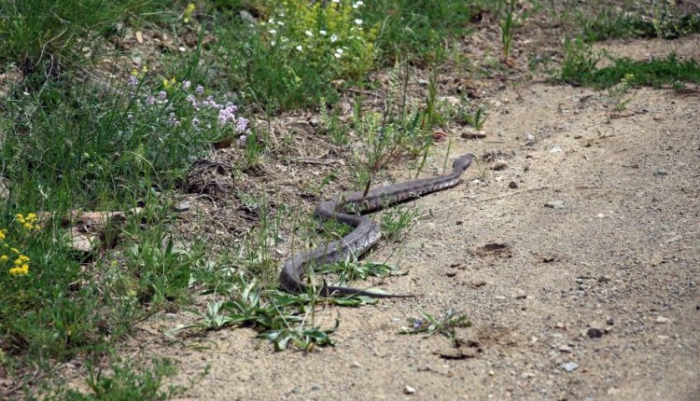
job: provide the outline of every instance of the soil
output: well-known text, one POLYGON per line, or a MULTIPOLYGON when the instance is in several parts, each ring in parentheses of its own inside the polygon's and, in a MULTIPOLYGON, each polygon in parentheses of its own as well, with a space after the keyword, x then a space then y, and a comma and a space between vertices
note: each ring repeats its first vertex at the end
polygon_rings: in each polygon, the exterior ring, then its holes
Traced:
MULTIPOLYGON (((604 91, 533 82, 519 87, 493 82, 477 92, 479 103, 489 105, 484 139, 460 139, 461 128, 450 129, 450 158, 469 152, 480 156, 458 187, 423 197, 414 203, 425 213, 399 244, 383 242, 365 259, 395 263, 410 273, 376 282, 387 292, 418 294, 417 298, 381 300, 377 305, 354 308, 328 307, 319 311, 315 319, 326 328, 340 318, 335 347, 276 352, 250 328, 230 328, 207 333, 205 338, 172 343, 160 332, 186 322, 187 314, 159 315, 135 328, 134 336, 121 348, 124 355, 137 358, 168 357, 180 364, 178 383, 185 383, 209 366, 211 371, 180 399, 235 400, 429 400, 700 400, 700 125, 698 92, 677 93, 670 90, 633 89, 624 110, 615 111, 615 101, 604 91), (473 327, 456 329, 456 343, 442 335, 399 335, 399 330, 423 312, 439 316, 451 309, 468 316, 473 327)), ((251 190, 277 181, 276 204, 286 202, 307 216, 319 199, 301 197, 307 186, 318 182, 336 166, 288 162, 245 177, 251 190)), ((309 125, 309 134, 299 129, 293 140, 305 151, 288 156, 294 159, 332 160, 332 153, 309 125)), ((604 44, 613 53, 622 48, 626 55, 666 55, 669 42, 627 41, 604 44)), ((421 175, 441 174, 448 146, 446 142, 437 143, 421 175)), ((233 231, 219 214, 192 214, 193 228, 207 226, 206 219, 216 219, 224 237, 233 231)), ((697 53, 699 37, 693 35, 673 42, 673 47, 697 53)), ((391 178, 400 182, 416 173, 404 163, 391 168, 391 178)), ((239 200, 220 195, 219 207, 235 206, 239 200)), ((324 189, 326 196, 347 188, 337 182, 324 189)), ((468 40, 500 40, 487 31, 468 40)), ((309 120, 299 115, 280 117, 280 121, 309 120)), ((426 89, 414 84, 417 93, 426 89)), ((283 260, 289 249, 281 249, 283 260)))

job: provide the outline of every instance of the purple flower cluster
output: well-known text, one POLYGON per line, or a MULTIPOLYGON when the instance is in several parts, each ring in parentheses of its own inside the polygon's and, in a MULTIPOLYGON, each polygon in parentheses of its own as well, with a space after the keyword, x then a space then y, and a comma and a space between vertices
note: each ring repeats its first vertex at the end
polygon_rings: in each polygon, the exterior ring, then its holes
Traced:
MULTIPOLYGON (((193 108, 193 116, 191 120, 191 127, 197 131, 204 129, 212 129, 212 124, 208 123, 216 116, 219 129, 230 129, 238 135, 236 142, 238 146, 244 147, 246 143, 250 125, 249 119, 237 116, 238 107, 230 101, 219 103, 213 96, 209 96, 202 100, 201 98, 205 91, 204 86, 196 85, 193 93, 186 93, 185 101, 193 108)), ((174 127, 182 126, 176 114, 176 102, 172 102, 164 89, 154 95, 148 95, 136 101, 139 106, 149 108, 157 104, 166 107, 167 117, 164 122, 169 126, 174 127)), ((139 81, 134 75, 129 78, 128 86, 133 90, 139 87, 139 81)), ((189 92, 192 87, 191 81, 184 81, 180 86, 179 90, 189 92)))

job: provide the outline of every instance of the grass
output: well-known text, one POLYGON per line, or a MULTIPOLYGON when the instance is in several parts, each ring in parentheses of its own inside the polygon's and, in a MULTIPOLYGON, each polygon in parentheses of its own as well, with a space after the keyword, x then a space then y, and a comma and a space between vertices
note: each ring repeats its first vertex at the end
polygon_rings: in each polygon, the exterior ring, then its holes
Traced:
POLYGON ((700 83, 700 65, 695 59, 681 60, 672 54, 662 59, 653 59, 649 61, 635 61, 627 58, 617 59, 611 59, 612 65, 602 68, 596 67, 602 56, 594 53, 590 47, 580 39, 568 40, 565 44, 565 56, 559 76, 562 81, 575 84, 595 87, 601 89, 610 88, 623 82, 627 86, 644 86, 661 87, 665 85, 671 86, 675 89, 682 89, 686 83, 700 83))

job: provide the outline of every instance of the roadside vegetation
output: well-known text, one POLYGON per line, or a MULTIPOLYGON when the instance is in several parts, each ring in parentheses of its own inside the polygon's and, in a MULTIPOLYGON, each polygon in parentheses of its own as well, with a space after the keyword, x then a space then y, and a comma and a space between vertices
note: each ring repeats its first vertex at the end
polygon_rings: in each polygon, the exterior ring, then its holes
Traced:
MULTIPOLYGON (((263 193, 237 193, 237 197, 257 216, 235 249, 215 253, 205 239, 185 239, 177 230, 179 200, 188 189, 191 167, 206 164, 216 150, 227 149, 234 155, 226 174, 234 179, 261 173, 268 160, 288 160, 270 129, 271 120, 285 113, 305 112, 318 114, 317 132, 347 161, 345 175, 358 190, 373 185, 389 164, 399 159, 411 161, 419 174, 435 142, 446 139, 438 132, 454 122, 480 130, 489 116, 485 107, 462 93, 459 106, 440 100, 438 88, 444 66, 463 66, 458 43, 477 29, 480 16, 492 14, 503 45, 496 65, 471 60, 464 77, 507 73, 512 66, 517 29, 539 8, 524 9, 512 0, 493 2, 381 0, 286 1, 258 0, 184 3, 157 0, 77 1, 0 1, 0 179, 0 377, 6 377, 0 398, 88 400, 167 399, 187 389, 165 385, 176 369, 168 360, 126 361, 114 356, 115 347, 142 321, 163 312, 195 315, 195 323, 163 333, 171 338, 240 326, 253 327, 278 350, 334 345, 333 328, 320 328, 315 319, 316 310, 332 305, 358 306, 377 302, 364 297, 323 299, 314 294, 286 294, 275 287, 281 257, 274 250, 281 226, 293 221, 296 249, 345 235, 347 228, 329 223, 322 225, 282 204, 272 211, 263 193), (56 367, 75 358, 84 361, 89 378, 84 392, 65 388, 56 367), (408 96, 415 67, 431 71, 424 99, 408 96), (342 111, 341 99, 353 100, 352 111, 342 111), (381 98, 372 109, 362 101, 367 97, 381 98)), ((697 61, 672 58, 641 63, 615 59, 608 68, 596 68, 601 55, 593 54, 588 42, 616 37, 650 35, 650 27, 624 15, 602 14, 596 19, 578 19, 582 30, 563 45, 563 61, 548 74, 553 80, 603 88, 641 85, 682 87, 700 81, 697 61)), ((396 266, 350 260, 319 270, 340 283, 404 273, 396 266)), ((386 238, 394 240, 410 229, 421 211, 400 207, 380 217, 386 238)), ((413 331, 430 334, 469 324, 466 316, 450 311, 443 320, 433 319, 439 311, 415 321, 413 331)), ((669 17, 671 9, 652 28, 659 38, 699 31, 695 17, 669 17)), ((336 177, 331 174, 310 192, 317 197, 336 177)))

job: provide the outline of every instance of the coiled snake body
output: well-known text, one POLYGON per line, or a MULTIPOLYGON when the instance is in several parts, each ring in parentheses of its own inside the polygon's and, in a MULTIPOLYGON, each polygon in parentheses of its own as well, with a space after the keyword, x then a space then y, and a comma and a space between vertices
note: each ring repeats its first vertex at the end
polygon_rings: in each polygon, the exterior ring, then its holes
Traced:
MULTIPOLYGON (((293 293, 306 292, 308 287, 303 281, 303 276, 312 268, 342 260, 348 255, 354 254, 358 257, 374 245, 382 237, 378 225, 367 217, 360 214, 351 214, 342 212, 351 210, 357 213, 364 213, 378 210, 389 205, 416 198, 422 195, 452 187, 458 184, 463 173, 470 165, 474 156, 470 153, 455 159, 452 172, 438 177, 408 181, 385 187, 374 188, 363 197, 361 192, 353 192, 336 195, 329 201, 322 202, 314 211, 314 216, 319 219, 334 220, 356 227, 352 232, 339 240, 328 243, 315 249, 294 255, 284 263, 280 276, 280 284, 283 289, 293 293)), ((411 296, 379 293, 349 287, 329 286, 322 284, 320 294, 325 296, 340 295, 362 295, 378 298, 411 296)))

